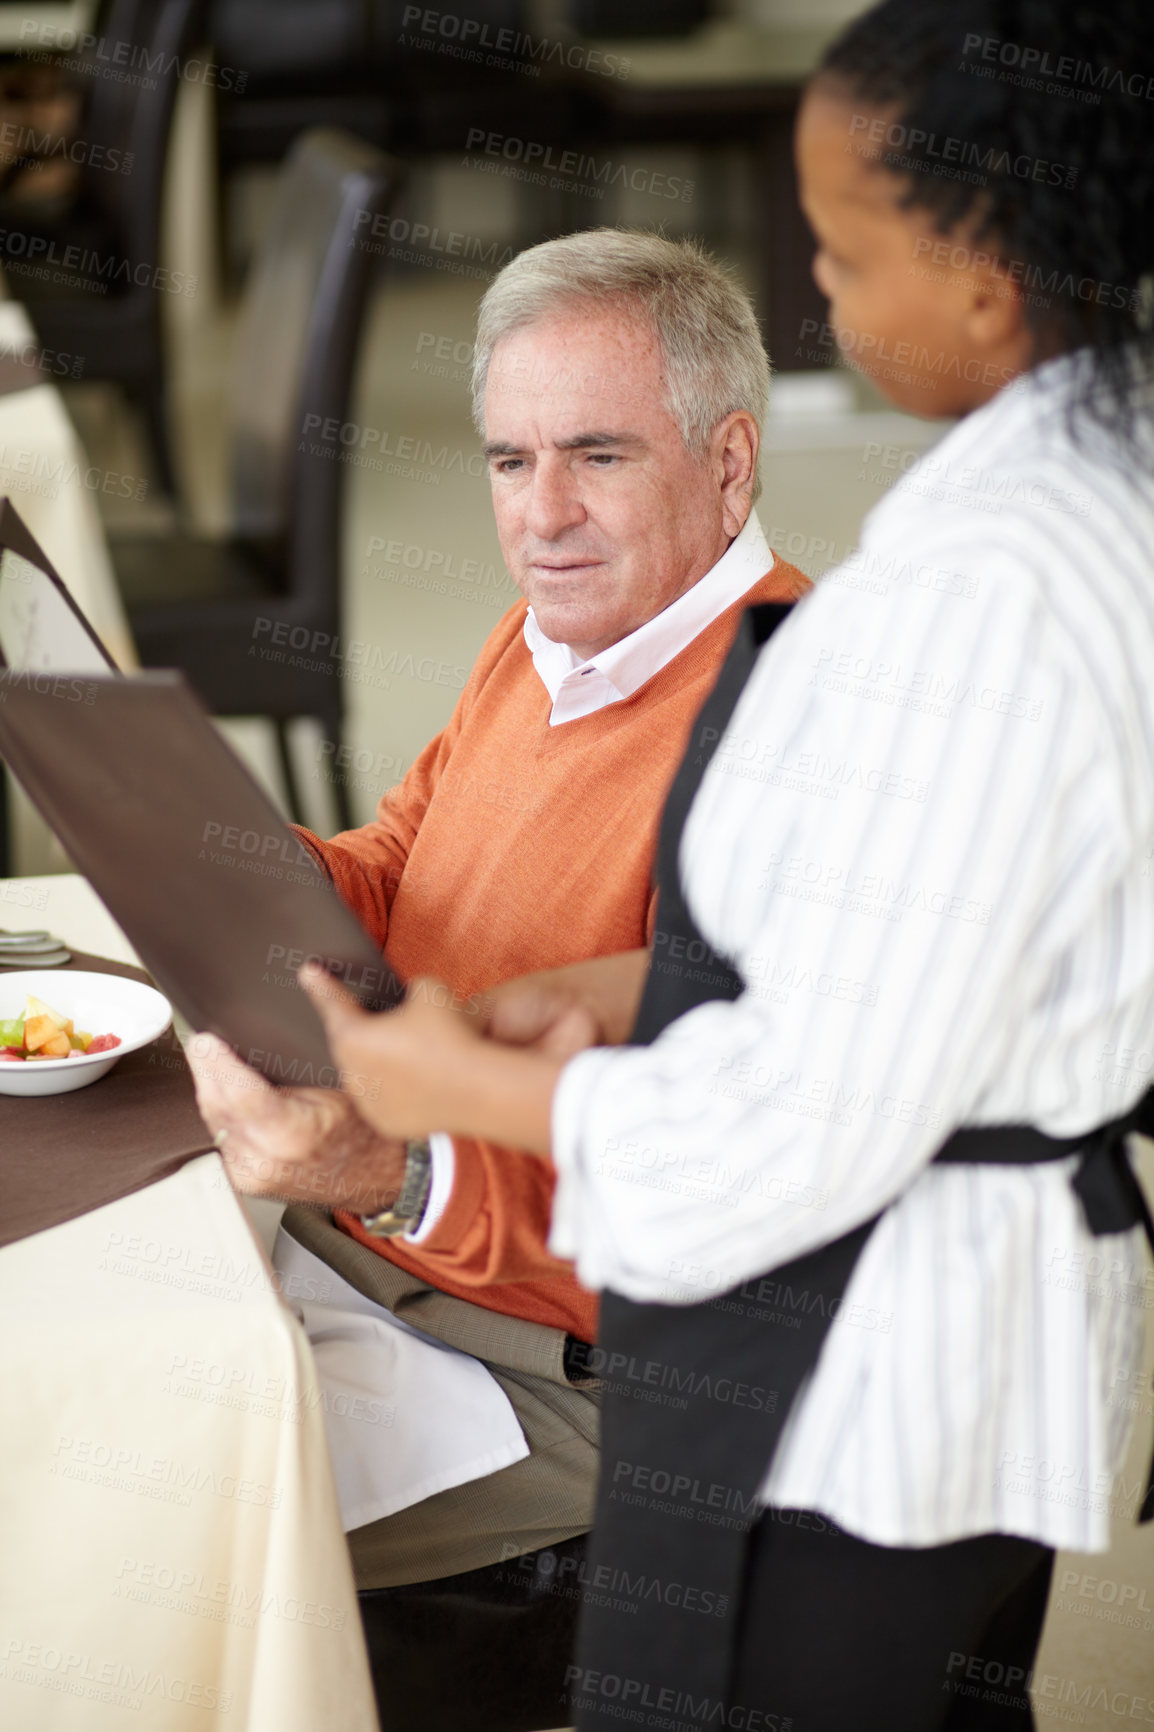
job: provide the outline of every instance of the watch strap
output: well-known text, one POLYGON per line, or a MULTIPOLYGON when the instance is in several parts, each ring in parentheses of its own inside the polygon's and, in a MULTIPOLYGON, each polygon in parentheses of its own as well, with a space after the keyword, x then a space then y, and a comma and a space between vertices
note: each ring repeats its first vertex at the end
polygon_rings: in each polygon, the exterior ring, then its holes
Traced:
POLYGON ((360 1216, 361 1226, 374 1237, 391 1237, 412 1231, 419 1225, 428 1202, 432 1179, 432 1167, 430 1143, 427 1137, 409 1140, 406 1146, 406 1163, 400 1192, 391 1205, 373 1214, 360 1216))

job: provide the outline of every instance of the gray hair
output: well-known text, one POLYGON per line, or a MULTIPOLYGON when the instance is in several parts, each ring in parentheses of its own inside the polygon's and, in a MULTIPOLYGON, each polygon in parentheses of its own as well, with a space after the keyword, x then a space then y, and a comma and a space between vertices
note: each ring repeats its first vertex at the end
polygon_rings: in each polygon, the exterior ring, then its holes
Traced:
POLYGON ((760 429, 769 393, 770 367, 751 300, 722 265, 694 240, 673 241, 648 231, 598 228, 542 243, 519 254, 494 279, 479 305, 473 363, 472 392, 474 423, 482 436, 485 389, 492 353, 503 338, 564 308, 584 302, 635 307, 648 322, 663 351, 666 403, 691 454, 702 455, 718 422, 735 410, 749 411, 760 429))

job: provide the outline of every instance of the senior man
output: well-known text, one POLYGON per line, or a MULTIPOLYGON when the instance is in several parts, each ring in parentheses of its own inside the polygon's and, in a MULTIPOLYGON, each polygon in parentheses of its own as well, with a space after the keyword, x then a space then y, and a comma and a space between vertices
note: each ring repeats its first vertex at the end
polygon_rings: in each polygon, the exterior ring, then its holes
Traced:
MULTIPOLYGON (((490 634, 449 724, 380 803, 376 822, 324 842, 303 832, 346 902, 380 940, 401 976, 438 975, 463 996, 523 973, 645 947, 654 910, 653 865, 660 809, 693 723, 750 602, 796 600, 808 580, 771 554, 752 508, 768 366, 749 299, 696 247, 640 232, 595 229, 525 251, 495 279, 479 307, 473 409, 485 442, 499 542, 523 598, 490 634)), ((553 1180, 544 1166, 487 1143, 441 1137, 408 1146, 378 1139, 335 1091, 276 1091, 219 1051, 199 1068, 200 1103, 239 1190, 327 1206, 287 1211, 274 1259, 314 1341, 338 1483, 382 1708, 427 1732, 460 1716, 462 1699, 434 1657, 442 1650, 468 1700, 470 1727, 536 1725, 541 1688, 559 1680, 577 1601, 581 1537, 591 1524, 597 1449, 597 1396, 588 1374, 596 1301, 546 1249, 553 1180), (489 1607, 482 1652, 451 1618, 480 1599, 489 1607), (572 1579, 564 1597, 551 1592, 550 1571, 572 1579)))

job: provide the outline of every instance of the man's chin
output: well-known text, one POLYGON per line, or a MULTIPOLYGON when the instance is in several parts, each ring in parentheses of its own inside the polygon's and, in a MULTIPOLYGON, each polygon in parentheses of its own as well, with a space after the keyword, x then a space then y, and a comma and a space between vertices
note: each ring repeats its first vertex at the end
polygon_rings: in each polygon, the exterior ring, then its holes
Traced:
POLYGON ((589 577, 570 578, 560 572, 555 579, 537 578, 521 585, 541 631, 549 640, 574 647, 594 643, 611 643, 630 628, 620 620, 621 596, 614 593, 612 581, 602 566, 589 568, 589 577))
POLYGON ((537 623, 544 636, 554 642, 574 646, 602 640, 606 635, 607 628, 603 621, 582 608, 545 604, 533 601, 532 605, 537 623))

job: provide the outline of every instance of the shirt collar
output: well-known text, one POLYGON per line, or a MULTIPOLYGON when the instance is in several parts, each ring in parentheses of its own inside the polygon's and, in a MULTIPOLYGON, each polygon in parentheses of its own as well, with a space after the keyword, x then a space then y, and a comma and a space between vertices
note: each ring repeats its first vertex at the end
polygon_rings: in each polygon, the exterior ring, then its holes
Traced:
POLYGON ((751 510, 744 526, 712 568, 677 600, 630 634, 588 660, 580 660, 568 646, 545 637, 530 606, 524 622, 524 636, 536 670, 552 701, 551 725, 557 725, 629 697, 687 647, 718 615, 739 600, 775 563, 757 515, 751 510))

